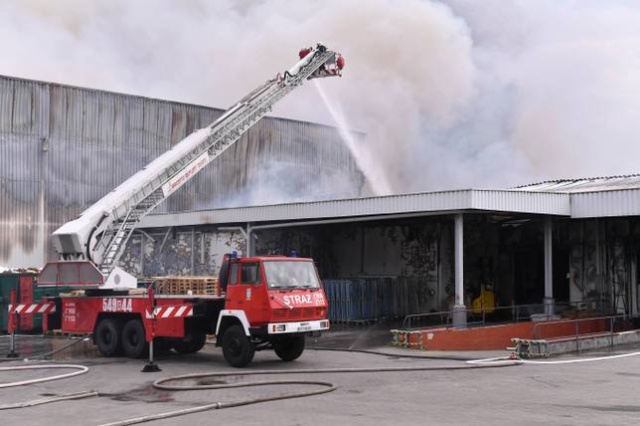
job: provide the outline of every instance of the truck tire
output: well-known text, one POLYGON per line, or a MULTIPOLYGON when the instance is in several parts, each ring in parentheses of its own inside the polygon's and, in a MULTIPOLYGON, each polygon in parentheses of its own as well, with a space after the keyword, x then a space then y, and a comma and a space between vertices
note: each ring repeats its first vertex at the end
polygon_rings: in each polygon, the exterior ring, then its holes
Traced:
POLYGON ((294 336, 288 339, 284 340, 274 343, 274 349, 277 356, 284 361, 289 362, 299 358, 302 354, 305 348, 305 338, 302 334, 301 336, 294 336))
POLYGON ((140 319, 130 319, 124 326, 122 333, 122 347, 126 356, 130 358, 140 358, 144 356, 148 349, 148 345, 146 341, 146 335, 144 325, 140 319))
POLYGON ((120 354, 121 347, 122 322, 114 318, 105 318, 100 320, 96 327, 95 334, 95 339, 98 349, 103 356, 110 357, 120 354))
POLYGON ((255 353, 255 349, 253 345, 245 334, 244 330, 241 326, 236 324, 229 327, 224 334, 222 340, 222 346, 224 358, 231 366, 239 368, 245 367, 247 365, 252 361, 255 353))
POLYGON ((173 349, 177 352, 181 354, 185 354, 194 353, 199 351, 203 348, 206 341, 206 334, 201 332, 188 332, 184 339, 175 341, 173 345, 173 349))

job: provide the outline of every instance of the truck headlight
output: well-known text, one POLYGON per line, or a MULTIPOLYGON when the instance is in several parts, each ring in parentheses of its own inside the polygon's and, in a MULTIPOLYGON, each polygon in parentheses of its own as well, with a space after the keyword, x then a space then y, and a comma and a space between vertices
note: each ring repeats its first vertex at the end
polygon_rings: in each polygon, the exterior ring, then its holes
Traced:
POLYGON ((273 325, 272 326, 272 333, 281 332, 287 331, 286 330, 286 324, 275 324, 273 325))

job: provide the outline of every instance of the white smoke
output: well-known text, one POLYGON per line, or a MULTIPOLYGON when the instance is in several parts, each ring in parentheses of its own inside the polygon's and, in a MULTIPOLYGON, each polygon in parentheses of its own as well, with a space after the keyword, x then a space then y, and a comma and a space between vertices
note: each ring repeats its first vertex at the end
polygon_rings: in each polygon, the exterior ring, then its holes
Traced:
MULTIPOLYGON (((478 65, 482 98, 473 101, 469 109, 477 113, 481 119, 463 119, 463 123, 474 126, 485 124, 484 129, 490 132, 474 132, 487 147, 497 142, 511 153, 518 153, 517 161, 528 168, 539 178, 579 177, 639 173, 640 169, 636 160, 640 152, 638 141, 640 104, 640 60, 640 3, 626 0, 565 0, 511 1, 487 0, 480 2, 449 0, 454 13, 464 16, 472 31, 474 42, 474 62, 478 65)), ((472 165, 494 170, 499 161, 491 163, 474 161, 472 165)), ((513 173, 508 161, 503 163, 506 173, 513 173)))
MULTIPOLYGON (((347 65, 342 79, 329 79, 319 82, 335 105, 342 111, 348 125, 368 135, 355 149, 368 158, 366 175, 383 175, 395 192, 483 186, 511 186, 532 180, 565 176, 632 173, 640 146, 637 142, 640 105, 640 4, 621 1, 469 1, 391 0, 264 1, 202 0, 151 1, 15 0, 0 3, 0 38, 3 46, 0 73, 222 107, 230 105, 260 83, 293 64, 300 47, 320 41, 345 55, 347 65)), ((273 110, 275 115, 335 124, 311 84, 290 95, 273 110)))

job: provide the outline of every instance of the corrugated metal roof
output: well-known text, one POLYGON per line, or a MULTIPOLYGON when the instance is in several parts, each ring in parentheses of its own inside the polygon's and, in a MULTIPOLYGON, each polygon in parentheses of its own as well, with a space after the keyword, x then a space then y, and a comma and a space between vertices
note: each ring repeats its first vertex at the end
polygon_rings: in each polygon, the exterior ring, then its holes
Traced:
POLYGON ((630 216, 640 216, 640 190, 634 189, 628 190, 613 190, 589 192, 571 194, 571 218, 577 218, 617 217, 630 216))
POLYGON ((566 216, 577 218, 640 216, 640 175, 628 175, 582 179, 548 181, 507 190, 484 190, 474 189, 337 200, 306 203, 296 203, 227 209, 206 210, 175 214, 151 215, 143 220, 140 227, 186 226, 208 224, 224 224, 250 222, 257 224, 262 222, 326 220, 339 218, 410 214, 419 215, 429 215, 471 211, 504 212, 566 216))
POLYGON ((625 189, 640 189, 640 174, 627 175, 573 179, 553 180, 545 181, 533 184, 520 186, 515 188, 516 190, 533 191, 571 193, 618 190, 625 189))
POLYGON ((630 175, 623 175, 587 178, 573 179, 553 180, 517 187, 516 190, 527 192, 563 193, 571 196, 571 218, 619 217, 640 215, 640 174, 632 174, 630 175))
POLYGON ((301 203, 294 203, 274 205, 197 211, 184 213, 151 215, 144 218, 139 227, 144 228, 214 224, 222 225, 226 224, 250 222, 255 224, 276 221, 295 221, 416 213, 427 215, 466 211, 481 211, 523 213, 565 216, 570 216, 570 199, 568 194, 540 193, 528 193, 523 191, 505 190, 486 190, 469 189, 463 190, 421 193, 301 203))

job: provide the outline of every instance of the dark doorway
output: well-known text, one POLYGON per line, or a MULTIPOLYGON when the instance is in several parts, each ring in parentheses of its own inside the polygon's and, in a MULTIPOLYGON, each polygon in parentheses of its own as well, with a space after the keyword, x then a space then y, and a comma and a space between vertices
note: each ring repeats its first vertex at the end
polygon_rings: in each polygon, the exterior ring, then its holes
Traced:
POLYGON ((567 277, 569 270, 569 250, 565 248, 553 248, 553 273, 552 277, 553 281, 553 297, 555 301, 566 302, 570 302, 570 294, 569 281, 567 277))
POLYGON ((514 253, 514 300, 516 304, 534 304, 542 303, 544 295, 544 261, 542 252, 537 250, 527 250, 514 253))

